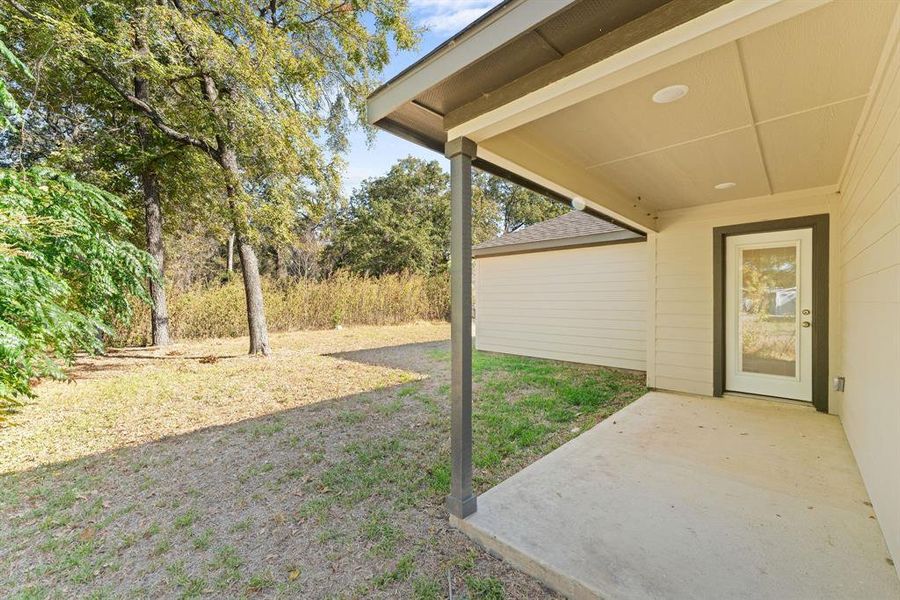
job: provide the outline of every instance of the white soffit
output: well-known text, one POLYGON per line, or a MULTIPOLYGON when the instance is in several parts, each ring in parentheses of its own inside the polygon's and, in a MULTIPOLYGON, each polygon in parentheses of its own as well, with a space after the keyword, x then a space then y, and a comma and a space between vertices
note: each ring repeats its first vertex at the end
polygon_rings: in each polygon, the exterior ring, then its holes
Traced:
POLYGON ((823 5, 832 0, 734 0, 729 3, 652 38, 636 44, 572 75, 563 78, 500 107, 450 128, 447 133, 447 138, 468 137, 478 142, 625 84, 648 74, 823 5))
POLYGON ((763 121, 858 96, 867 94, 872 83, 873 71, 881 54, 897 3, 893 0, 837 0, 833 4, 763 30, 740 40, 744 71, 751 94, 751 99, 756 119, 763 121))
POLYGON ((635 190, 635 194, 658 211, 705 203, 766 195, 770 193, 764 164, 759 154, 756 136, 751 128, 742 128, 707 139, 701 140, 639 156, 633 159, 613 162, 592 170, 606 180, 615 182, 620 189, 635 190), (714 186, 724 181, 735 182, 735 186, 717 191, 714 186), (721 173, 728 173, 730 177, 723 177, 721 173))
POLYGON ((752 120, 735 45, 729 44, 655 74, 589 99, 569 108, 552 114, 522 127, 530 135, 553 140, 566 154, 578 156, 582 166, 589 167, 659 149, 674 144, 750 125, 752 120), (684 98, 665 105, 654 104, 652 100, 653 92, 672 84, 686 84, 691 90, 684 98), (602 140, 596 137, 602 131, 602 140))
POLYGON ((762 123, 758 127, 760 142, 774 192, 790 191, 838 183, 846 154, 865 101, 864 96, 798 114, 792 117, 762 123))
POLYGON ((541 147, 577 168, 585 170, 652 210, 662 210, 837 184, 898 5, 896 1, 838 0, 752 33, 484 141, 485 146, 501 147, 503 138, 517 139, 523 149, 541 147), (656 104, 650 99, 656 90, 675 84, 686 84, 691 90, 685 97, 668 104, 656 104), (719 191, 714 186, 726 180, 738 184, 719 191))

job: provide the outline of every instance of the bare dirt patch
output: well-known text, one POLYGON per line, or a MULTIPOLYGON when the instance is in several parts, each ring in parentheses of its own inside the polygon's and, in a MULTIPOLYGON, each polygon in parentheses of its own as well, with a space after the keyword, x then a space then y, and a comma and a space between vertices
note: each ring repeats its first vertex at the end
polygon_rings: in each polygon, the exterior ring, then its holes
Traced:
MULTIPOLYGON (((215 340, 160 350, 130 349, 78 363, 71 383, 41 384, 38 399, 14 418, 17 425, 0 433, 0 595, 27 598, 60 597, 162 597, 445 598, 452 586, 455 598, 553 598, 540 584, 486 554, 448 526, 442 503, 448 480, 447 325, 423 324, 274 335, 274 354, 268 360, 243 356, 246 340, 215 340)), ((476 355, 476 472, 479 489, 489 487, 638 396, 644 390, 635 375, 537 360, 476 355)))

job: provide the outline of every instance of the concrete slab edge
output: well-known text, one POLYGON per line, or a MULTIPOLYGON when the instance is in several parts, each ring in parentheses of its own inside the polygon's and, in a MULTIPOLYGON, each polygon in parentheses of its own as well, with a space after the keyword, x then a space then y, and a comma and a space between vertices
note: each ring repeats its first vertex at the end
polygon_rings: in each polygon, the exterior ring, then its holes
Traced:
POLYGON ((481 547, 485 549, 492 555, 503 560, 515 568, 533 577, 549 588, 572 600, 602 600, 603 596, 579 580, 563 575, 548 565, 520 551, 497 537, 486 533, 464 519, 450 515, 450 525, 459 530, 481 547))

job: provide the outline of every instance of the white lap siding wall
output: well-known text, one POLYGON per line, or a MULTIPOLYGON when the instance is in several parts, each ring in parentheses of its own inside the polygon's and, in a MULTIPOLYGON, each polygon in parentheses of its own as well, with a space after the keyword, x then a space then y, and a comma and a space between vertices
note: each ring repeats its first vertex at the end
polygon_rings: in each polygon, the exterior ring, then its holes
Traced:
POLYGON ((642 241, 579 248, 554 250, 478 258, 475 262, 476 349, 482 350, 638 370, 646 370, 646 345, 648 290, 648 256, 646 243, 642 241))
MULTIPOLYGON (((654 269, 653 284, 655 288, 655 320, 651 356, 653 377, 648 379, 648 385, 655 388, 707 395, 713 394, 713 231, 715 227, 822 214, 831 214, 830 282, 837 281, 839 265, 835 240, 836 215, 840 194, 810 191, 719 203, 658 213, 659 232, 655 236, 654 269)), ((836 368, 839 354, 840 304, 836 286, 832 285, 829 300, 830 308, 829 349, 832 356, 831 367, 836 368)), ((839 401, 832 397, 830 403, 831 411, 836 413, 839 401)))
POLYGON ((875 90, 869 113, 842 183, 839 225, 836 229, 839 244, 842 276, 836 283, 843 297, 844 315, 841 332, 844 341, 841 374, 846 377, 846 390, 842 398, 841 419, 900 576, 900 39, 895 38, 883 77, 875 90))

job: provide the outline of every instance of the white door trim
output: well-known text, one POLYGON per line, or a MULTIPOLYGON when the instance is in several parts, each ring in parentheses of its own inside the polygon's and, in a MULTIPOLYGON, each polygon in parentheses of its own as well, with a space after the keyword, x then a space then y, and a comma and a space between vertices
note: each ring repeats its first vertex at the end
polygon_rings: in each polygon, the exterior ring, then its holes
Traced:
MULTIPOLYGON (((812 401, 813 362, 812 325, 816 315, 812 314, 813 280, 812 254, 813 250, 813 233, 811 228, 736 235, 726 238, 725 257, 725 390, 807 401, 812 401), (759 366, 752 368, 744 364, 743 329, 748 323, 749 315, 741 310, 742 303, 748 301, 742 296, 743 253, 768 248, 793 248, 796 257, 794 319, 781 325, 792 325, 792 334, 794 363, 790 365, 791 373, 761 372, 759 366)), ((766 317, 772 328, 776 325, 766 317)), ((783 368, 787 363, 781 362, 783 368)))
POLYGON ((829 413, 829 379, 830 375, 829 352, 830 325, 829 321, 830 241, 830 216, 827 212, 772 220, 740 223, 727 223, 713 227, 712 253, 713 263, 713 355, 712 359, 713 375, 713 395, 720 397, 725 393, 725 309, 725 244, 728 237, 747 233, 777 231, 812 228, 813 236, 813 270, 814 274, 812 308, 817 321, 812 328, 813 346, 813 382, 812 403, 818 412, 829 413))

